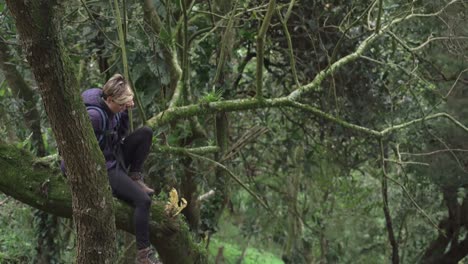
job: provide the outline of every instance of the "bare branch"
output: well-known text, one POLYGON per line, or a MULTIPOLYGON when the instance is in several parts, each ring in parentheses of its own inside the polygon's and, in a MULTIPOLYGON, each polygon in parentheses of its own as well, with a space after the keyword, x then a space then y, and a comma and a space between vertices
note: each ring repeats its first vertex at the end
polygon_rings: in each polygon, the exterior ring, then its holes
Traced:
POLYGON ((233 174, 227 167, 220 163, 211 159, 201 156, 195 154, 189 153, 189 155, 195 158, 196 158, 207 161, 214 164, 215 165, 223 170, 228 173, 228 175, 232 178, 243 188, 256 200, 259 202, 262 207, 266 209, 269 213, 273 213, 266 203, 246 185, 240 180, 240 178, 233 174))
POLYGON ((109 42, 115 47, 119 48, 120 46, 108 37, 106 33, 104 31, 99 25, 89 9, 85 1, 84 0, 80 0, 83 6, 84 6, 86 11, 88 15, 92 20, 94 24, 95 24, 98 29, 109 42))
POLYGON ((0 206, 2 206, 11 198, 9 197, 5 198, 4 200, 0 201, 0 206))
POLYGON ((210 191, 204 194, 199 196, 197 200, 200 202, 208 199, 214 195, 215 193, 215 191, 214 190, 210 190, 210 191))
POLYGON ((403 152, 399 153, 402 155, 417 156, 428 156, 437 154, 445 152, 468 152, 468 149, 440 149, 442 150, 437 150, 429 152, 423 153, 411 153, 403 152))
POLYGON ((390 159, 386 159, 383 161, 388 162, 390 162, 395 163, 399 165, 417 165, 426 166, 430 166, 430 164, 421 162, 407 161, 403 161, 390 159))
POLYGON ((424 218, 428 220, 431 225, 442 234, 445 234, 445 232, 439 228, 437 224, 418 204, 411 195, 404 185, 392 178, 387 176, 387 179, 391 181, 400 187, 408 198, 409 198, 411 202, 415 207, 419 213, 423 215, 424 218))
MULTIPOLYGON (((301 85, 298 79, 297 71, 296 69, 296 65, 292 43, 291 37, 287 26, 287 18, 290 16, 287 14, 284 19, 281 14, 281 12, 278 8, 277 13, 283 26, 283 28, 287 41, 290 60, 291 68, 294 80, 297 87, 300 87, 301 85)), ((294 4, 294 0, 292 0, 289 8, 288 9, 288 13, 294 4)))
POLYGON ((419 50, 423 48, 431 42, 433 41, 440 40, 446 40, 463 39, 468 39, 468 37, 464 36, 460 36, 446 37, 435 37, 429 36, 427 40, 425 42, 414 48, 409 49, 412 51, 416 51, 419 50))
POLYGON ((256 98, 263 98, 262 90, 263 86, 263 73, 264 51, 264 40, 268 26, 269 28, 271 18, 275 9, 276 0, 270 0, 268 5, 268 9, 257 36, 257 56, 256 79, 256 98))
POLYGON ((463 73, 464 73, 468 71, 468 68, 465 69, 459 73, 458 77, 457 78, 448 92, 445 96, 444 99, 448 98, 448 97, 451 93, 460 79, 463 73))

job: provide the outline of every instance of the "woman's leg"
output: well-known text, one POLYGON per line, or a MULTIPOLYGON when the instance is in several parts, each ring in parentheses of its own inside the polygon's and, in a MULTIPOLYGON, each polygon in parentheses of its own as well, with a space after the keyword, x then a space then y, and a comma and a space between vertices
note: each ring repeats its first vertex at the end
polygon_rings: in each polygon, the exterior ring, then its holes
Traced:
POLYGON ((123 143, 122 148, 124 159, 125 164, 129 167, 129 172, 142 172, 144 162, 148 156, 152 141, 152 132, 151 128, 147 127, 141 127, 130 134, 130 135, 126 137, 123 143))
POLYGON ((108 171, 109 182, 115 196, 120 199, 130 204, 135 208, 134 213, 134 219, 136 241, 138 249, 143 249, 150 246, 149 235, 149 215, 151 203, 151 199, 131 178, 126 175, 124 171, 118 167, 108 171))
POLYGON ((125 139, 122 145, 122 151, 125 165, 129 170, 129 174, 130 178, 134 180, 141 188, 145 192, 149 195, 154 195, 154 189, 149 188, 143 181, 142 168, 143 170, 143 164, 147 157, 148 156, 152 141, 152 130, 148 127, 143 127, 136 130, 128 136, 125 139))

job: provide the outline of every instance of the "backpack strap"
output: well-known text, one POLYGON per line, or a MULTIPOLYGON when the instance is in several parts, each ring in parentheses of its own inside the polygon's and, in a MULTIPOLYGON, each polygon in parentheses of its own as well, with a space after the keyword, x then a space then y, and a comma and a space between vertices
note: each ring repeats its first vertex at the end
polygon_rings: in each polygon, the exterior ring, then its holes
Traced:
POLYGON ((102 146, 104 142, 105 135, 108 130, 108 116, 101 108, 94 106, 86 106, 87 111, 91 110, 95 110, 96 111, 100 114, 101 118, 101 130, 96 130, 98 138, 97 137, 99 145, 102 146))
POLYGON ((117 120, 116 124, 116 128, 119 129, 120 126, 121 114, 119 111, 115 116, 116 116, 116 122, 117 120))

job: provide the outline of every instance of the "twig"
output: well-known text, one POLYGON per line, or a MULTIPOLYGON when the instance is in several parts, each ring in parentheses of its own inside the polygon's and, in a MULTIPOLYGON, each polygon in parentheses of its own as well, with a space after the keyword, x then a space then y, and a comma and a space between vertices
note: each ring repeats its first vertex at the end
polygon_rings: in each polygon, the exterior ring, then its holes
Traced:
POLYGON ((121 262, 129 250, 133 249, 134 245, 135 247, 136 240, 134 240, 130 242, 127 247, 126 246, 122 253, 117 260, 116 263, 121 263, 121 262))
POLYGON ((403 155, 418 156, 427 156, 436 154, 444 152, 468 152, 468 149, 440 149, 442 150, 431 151, 433 152, 419 153, 412 153, 402 152, 399 154, 403 155))
POLYGON ((208 199, 214 195, 215 193, 215 191, 214 190, 210 190, 210 191, 204 194, 199 196, 197 200, 198 201, 200 202, 204 200, 208 199))
POLYGON ((468 68, 465 69, 459 73, 458 77, 457 78, 448 92, 445 96, 444 99, 448 98, 448 97, 452 91, 455 87, 462 75, 464 73, 468 71, 468 68))
MULTIPOLYGON (((283 19, 281 12, 278 8, 277 13, 280 19, 287 41, 288 49, 290 60, 291 68, 294 80, 297 87, 300 87, 301 85, 298 79, 297 71, 296 69, 296 65, 292 43, 291 37, 287 26, 287 18, 289 17, 288 13, 283 19)), ((294 4, 294 0, 292 0, 288 9, 289 13, 291 8, 294 4)))
POLYGON ((87 13, 90 18, 91 18, 98 29, 109 42, 115 47, 119 47, 119 45, 114 42, 114 41, 110 39, 104 31, 99 25, 94 17, 90 11, 85 1, 84 0, 80 0, 83 5, 84 6, 87 13))
POLYGON ((230 13, 228 23, 226 28, 223 34, 223 38, 222 38, 220 47, 219 60, 217 64, 216 72, 212 82, 213 91, 215 91, 215 87, 221 77, 225 62, 226 61, 228 44, 232 41, 232 30, 234 25, 234 21, 235 11, 237 7, 237 5, 239 1, 235 1, 234 5, 231 12, 230 13))
POLYGON ((421 49, 428 44, 433 41, 440 40, 445 40, 450 39, 448 40, 457 39, 468 39, 468 37, 463 36, 445 37, 433 37, 429 36, 427 40, 423 43, 416 47, 412 48, 411 47, 411 51, 416 51, 420 49, 421 49))
MULTIPOLYGON (((375 0, 372 4, 368 11, 367 16, 367 25, 369 30, 372 30, 371 16, 372 10, 373 10, 375 5, 377 4, 377 0, 375 0)), ((377 30, 376 32, 378 33, 377 30)))
POLYGON ((389 159, 384 159, 384 161, 389 162, 395 163, 401 165, 415 165, 430 166, 430 164, 421 162, 407 161, 406 162, 397 160, 389 159))
POLYGON ((181 8, 182 6, 183 29, 182 35, 183 37, 182 64, 182 74, 181 91, 181 96, 182 104, 187 104, 188 92, 188 88, 189 66, 188 58, 189 54, 189 47, 188 24, 188 16, 187 12, 186 1, 184 0, 180 0, 181 8))
POLYGON ((276 1, 274 0, 270 0, 268 5, 268 9, 257 36, 257 55, 256 78, 256 97, 261 99, 263 96, 262 90, 263 86, 263 74, 264 52, 264 39, 268 28, 270 24, 271 18, 275 9, 276 1))
MULTIPOLYGON (((427 219, 432 226, 445 236, 445 232, 438 227, 438 226, 432 219, 418 204, 414 199, 406 188, 405 186, 396 180, 388 176, 385 177, 400 187, 408 198, 409 198, 411 202, 416 208, 419 213, 423 215, 423 217, 427 219)), ((400 166, 403 168, 401 165, 400 166)))
POLYGON ((7 197, 2 201, 0 201, 0 206, 3 206, 10 198, 11 197, 7 197))
POLYGON ((258 137, 267 132, 268 132, 269 128, 264 127, 255 126, 249 130, 244 134, 233 144, 232 144, 231 148, 227 150, 219 162, 223 162, 231 158, 235 155, 250 141, 258 137))
POLYGON ((222 164, 218 162, 208 158, 198 155, 192 153, 188 153, 189 156, 207 161, 214 164, 215 165, 223 170, 228 173, 228 175, 232 178, 254 198, 259 202, 262 207, 266 209, 269 213, 274 214, 273 212, 263 200, 257 195, 248 187, 235 175, 227 168, 222 164))
POLYGON ((381 25, 381 19, 383 11, 383 0, 379 0, 378 13, 376 25, 375 31, 378 33, 380 31, 381 25))

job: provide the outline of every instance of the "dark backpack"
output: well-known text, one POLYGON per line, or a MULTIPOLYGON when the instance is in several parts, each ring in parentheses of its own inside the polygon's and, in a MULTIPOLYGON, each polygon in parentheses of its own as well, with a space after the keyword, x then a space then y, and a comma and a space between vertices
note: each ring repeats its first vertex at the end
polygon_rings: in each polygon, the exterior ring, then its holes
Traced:
MULTIPOLYGON (((102 150, 104 150, 108 136, 113 134, 115 132, 109 129, 109 119, 107 113, 102 109, 99 107, 91 105, 86 105, 86 109, 87 111, 91 110, 91 109, 96 111, 100 114, 101 118, 101 130, 96 130, 98 143, 102 150)), ((120 124, 121 113, 117 113, 116 115, 117 121, 117 126, 116 124, 117 131, 118 131, 120 124)))

